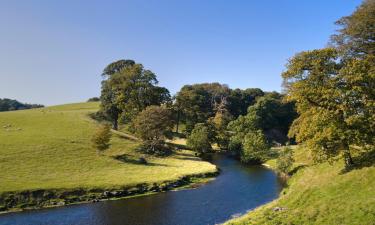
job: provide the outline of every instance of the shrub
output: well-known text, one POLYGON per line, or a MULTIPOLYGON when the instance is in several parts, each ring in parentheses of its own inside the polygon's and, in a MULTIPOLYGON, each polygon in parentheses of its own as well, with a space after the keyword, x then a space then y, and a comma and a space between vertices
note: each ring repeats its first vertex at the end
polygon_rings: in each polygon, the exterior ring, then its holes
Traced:
POLYGON ((141 112, 140 112, 134 120, 132 125, 137 136, 143 140, 143 144, 140 148, 140 150, 146 153, 153 154, 153 153, 160 154, 165 154, 169 152, 169 148, 165 145, 164 140, 169 137, 172 131, 173 125, 171 114, 169 110, 161 106, 150 106, 141 112))
POLYGON ((92 143, 94 148, 95 148, 100 152, 101 152, 109 148, 110 145, 109 144, 111 136, 110 127, 109 125, 103 125, 99 127, 92 138, 92 143))
POLYGON ((209 130, 207 126, 205 124, 201 123, 197 123, 191 133, 187 140, 187 145, 193 150, 199 153, 204 153, 209 151, 212 150, 212 149, 209 137, 209 130))
POLYGON ((267 158, 270 148, 264 135, 263 135, 262 131, 258 130, 257 131, 248 133, 245 137, 243 143, 243 148, 241 154, 241 161, 245 163, 259 164, 265 161, 267 158))
POLYGON ((288 147, 284 147, 280 152, 279 156, 276 161, 276 169, 280 172, 286 174, 288 174, 294 162, 293 153, 294 153, 292 148, 288 147))

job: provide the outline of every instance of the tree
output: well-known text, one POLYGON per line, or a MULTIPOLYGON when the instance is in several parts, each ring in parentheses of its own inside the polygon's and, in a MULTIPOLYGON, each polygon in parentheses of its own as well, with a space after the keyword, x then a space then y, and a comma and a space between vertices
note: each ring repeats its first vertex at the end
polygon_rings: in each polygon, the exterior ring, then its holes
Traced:
POLYGON ((123 68, 120 72, 113 74, 109 80, 109 85, 115 90, 116 96, 116 105, 121 109, 121 113, 122 121, 126 122, 130 122, 136 115, 148 106, 153 105, 159 105, 170 101, 170 96, 169 91, 165 88, 156 86, 158 83, 156 76, 153 72, 149 70, 145 70, 141 64, 136 64, 129 67, 123 68))
POLYGON ((228 132, 227 127, 230 121, 233 119, 231 114, 228 112, 227 107, 227 101, 223 99, 217 106, 215 116, 211 118, 208 120, 208 124, 212 124, 213 128, 213 135, 215 136, 214 139, 217 143, 221 149, 228 149, 229 140, 229 136, 228 132))
POLYGON ((187 140, 187 144, 190 148, 199 153, 205 153, 211 150, 212 148, 210 141, 209 135, 209 129, 205 124, 201 123, 197 123, 189 136, 187 140))
POLYGON ((166 88, 157 86, 158 82, 154 73, 149 70, 145 70, 141 64, 136 64, 131 60, 120 60, 109 65, 105 68, 103 74, 108 78, 102 82, 101 105, 101 110, 108 118, 112 122, 114 129, 117 129, 119 120, 126 123, 130 122, 136 115, 148 106, 153 105, 158 105, 168 103, 170 102, 170 96, 169 92, 166 88))
POLYGON ((239 117, 238 116, 247 114, 248 107, 254 104, 255 104, 257 98, 262 96, 265 94, 261 89, 257 88, 246 88, 248 89, 240 90, 242 89, 237 89, 231 90, 230 94, 228 97, 228 110, 231 115, 235 118, 239 117))
POLYGON ((288 174, 294 162, 293 153, 294 155, 293 149, 288 146, 284 147, 283 148, 280 152, 278 157, 276 161, 276 167, 277 171, 282 172, 280 173, 288 174))
POLYGON ((176 99, 175 104, 178 108, 178 110, 181 114, 181 119, 183 119, 186 125, 186 130, 189 134, 194 127, 195 123, 204 123, 211 117, 215 116, 215 106, 219 104, 223 98, 229 95, 230 89, 225 85, 217 83, 201 83, 203 84, 186 85, 182 87, 180 91, 176 95, 176 99))
POLYGON ((99 127, 92 138, 92 144, 94 148, 98 150, 98 152, 101 152, 109 148, 110 144, 109 144, 111 136, 110 126, 108 125, 103 125, 99 127))
POLYGON ((263 131, 258 130, 257 131, 248 133, 245 137, 243 143, 243 150, 241 153, 241 161, 245 163, 259 164, 266 160, 269 154, 270 146, 269 146, 265 137, 262 132, 263 131))
POLYGON ((108 79, 102 81, 101 95, 100 98, 101 103, 100 107, 100 111, 108 120, 112 122, 113 129, 118 130, 118 122, 120 115, 122 112, 117 102, 117 93, 114 87, 113 88, 110 82, 112 80, 110 79, 113 74, 120 72, 124 68, 133 66, 136 63, 132 60, 118 60, 106 66, 102 72, 102 76, 108 79))
POLYGON ((297 116, 295 105, 293 101, 289 102, 283 102, 283 95, 276 92, 271 92, 257 99, 256 103, 249 107, 248 110, 247 118, 254 120, 253 124, 255 124, 256 128, 262 130, 265 135, 270 142, 275 142, 283 144, 287 142, 288 138, 287 137, 288 131, 293 121, 297 116))
POLYGON ((314 154, 318 160, 325 160, 342 152, 344 156, 345 162, 347 167, 351 167, 353 163, 350 151, 351 146, 355 145, 359 146, 374 145, 374 139, 375 130, 374 119, 374 84, 375 82, 374 69, 375 62, 373 56, 369 56, 364 59, 347 59, 340 61, 339 54, 336 49, 328 48, 326 49, 316 50, 304 52, 298 54, 292 58, 287 66, 287 70, 282 74, 284 79, 284 85, 288 93, 287 100, 296 102, 298 112, 300 116, 293 122, 289 135, 294 136, 298 142, 303 142, 313 150, 314 154))
POLYGON ((127 60, 122 59, 111 63, 105 67, 102 73, 102 76, 110 76, 121 71, 123 68, 130 67, 134 65, 135 65, 135 61, 127 59, 127 60))
POLYGON ((170 111, 164 107, 160 106, 149 106, 138 114, 135 118, 133 122, 135 130, 137 136, 141 138, 144 142, 143 150, 148 153, 158 153, 164 154, 167 149, 163 146, 165 139, 169 136, 172 131, 173 125, 172 116, 170 111))
POLYGON ((333 46, 337 48, 342 56, 349 58, 361 58, 367 55, 375 55, 375 30, 374 26, 375 22, 375 0, 365 0, 357 9, 352 15, 343 17, 335 23, 342 27, 339 29, 337 34, 332 35, 331 39, 333 46))
POLYGON ((245 137, 248 133, 255 132, 258 130, 255 121, 257 121, 253 118, 250 117, 253 115, 248 115, 242 116, 242 115, 237 118, 237 119, 232 121, 228 124, 228 128, 230 135, 228 147, 229 150, 233 152, 238 156, 242 156, 241 155, 243 151, 243 144, 245 137))

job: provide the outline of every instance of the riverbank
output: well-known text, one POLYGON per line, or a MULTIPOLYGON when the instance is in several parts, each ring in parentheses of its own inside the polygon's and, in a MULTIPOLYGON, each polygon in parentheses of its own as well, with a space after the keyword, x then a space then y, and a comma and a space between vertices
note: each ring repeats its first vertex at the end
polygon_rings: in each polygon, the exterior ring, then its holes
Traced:
MULTIPOLYGON (((282 190, 279 198, 269 203, 255 209, 243 216, 229 221, 224 224, 229 225, 262 224, 365 224, 372 224, 375 219, 375 181, 374 152, 356 152, 354 159, 358 166, 351 171, 345 171, 343 160, 339 158, 330 163, 326 163, 314 164, 311 157, 306 149, 300 148, 295 148, 295 161, 292 171, 293 175, 288 180, 288 186, 282 190), (368 161, 363 161, 363 159, 371 159, 368 161), (365 153, 366 157, 362 157, 365 153)), ((273 160, 266 162, 269 168, 274 168, 275 164, 275 158, 273 160)))
POLYGON ((174 190, 181 190, 191 188, 196 188, 214 179, 219 173, 219 171, 207 173, 198 174, 181 177, 180 179, 150 184, 138 184, 134 186, 112 189, 88 189, 80 188, 68 190, 69 189, 41 190, 28 190, 20 192, 6 192, 0 194, 0 203, 9 207, 0 207, 0 214, 28 210, 63 206, 75 204, 92 203, 108 200, 116 200, 126 198, 130 198, 174 190))
POLYGON ((80 103, 35 109, 0 113, 0 171, 5 171, 0 174, 0 210, 7 211, 15 209, 36 208, 64 205, 80 202, 89 202, 98 200, 124 197, 167 190, 194 182, 196 177, 209 177, 217 174, 217 167, 194 156, 193 152, 186 150, 179 150, 167 157, 156 157, 142 154, 134 150, 140 142, 117 134, 113 135, 110 148, 100 155, 91 146, 90 140, 98 124, 87 115, 98 110, 98 103, 80 103), (141 157, 146 159, 146 164, 139 162, 141 157))

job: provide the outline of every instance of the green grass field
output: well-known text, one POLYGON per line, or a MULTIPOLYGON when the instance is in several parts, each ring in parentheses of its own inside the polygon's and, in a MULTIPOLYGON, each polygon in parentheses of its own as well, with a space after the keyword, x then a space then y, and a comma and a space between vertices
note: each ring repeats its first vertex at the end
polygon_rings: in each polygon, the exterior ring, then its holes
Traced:
POLYGON ((6 192, 14 192, 26 190, 49 189, 99 188, 103 189, 130 186, 142 183, 154 183, 178 179, 184 176, 212 172, 216 171, 216 167, 211 164, 193 156, 191 151, 180 151, 166 158, 152 157, 147 157, 148 165, 143 165, 133 162, 142 155, 134 151, 139 142, 116 135, 112 135, 111 146, 103 155, 99 155, 91 146, 90 140, 98 124, 88 117, 88 113, 98 111, 98 103, 82 103, 19 111, 5 112, 0 113, 0 194, 6 192), (113 157, 123 155, 127 160, 120 161, 113 157))
MULTIPOLYGON (((360 225, 375 224, 375 169, 374 165, 369 165, 346 172, 343 172, 344 164, 341 159, 332 163, 313 164, 308 152, 301 148, 295 148, 295 162, 294 167, 301 167, 291 178, 288 182, 288 187, 283 190, 279 199, 258 208, 244 216, 227 222, 226 224, 234 224, 238 225, 243 224, 312 224, 347 225, 360 225), (280 207, 284 210, 275 211, 275 207, 280 207)), ((267 164, 272 167, 275 165, 275 160, 270 160, 267 164)))

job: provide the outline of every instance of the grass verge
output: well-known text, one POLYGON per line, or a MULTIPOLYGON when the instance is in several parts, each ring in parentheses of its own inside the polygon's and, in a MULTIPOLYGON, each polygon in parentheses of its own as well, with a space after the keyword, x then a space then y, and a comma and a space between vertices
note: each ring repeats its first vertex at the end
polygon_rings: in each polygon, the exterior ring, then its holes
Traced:
MULTIPOLYGON (((226 225, 263 224, 331 224, 349 225, 358 224, 364 225, 371 224, 375 224, 375 168, 373 163, 368 163, 346 172, 344 170, 344 164, 342 158, 330 163, 313 164, 308 152, 301 148, 295 148, 295 155, 294 174, 288 181, 288 186, 282 192, 280 197, 271 203, 262 206, 250 212, 242 217, 228 221, 226 225)), ((275 166, 275 160, 266 162, 271 168, 275 166)), ((355 161, 360 163, 360 156, 358 156, 355 161)))

